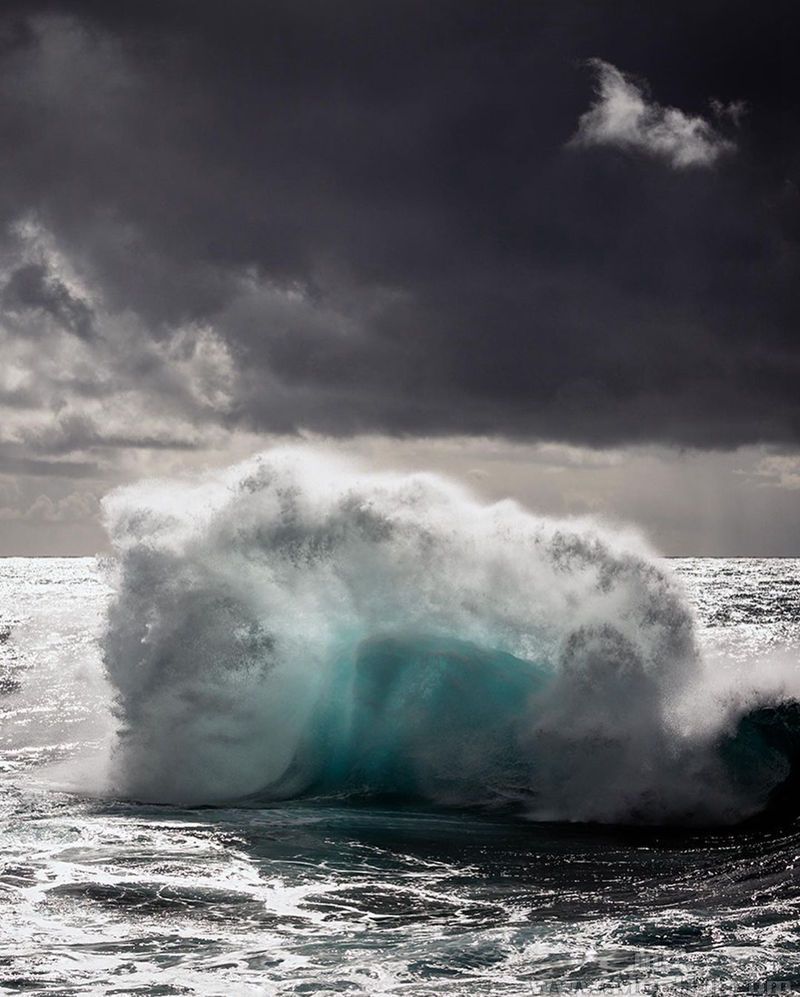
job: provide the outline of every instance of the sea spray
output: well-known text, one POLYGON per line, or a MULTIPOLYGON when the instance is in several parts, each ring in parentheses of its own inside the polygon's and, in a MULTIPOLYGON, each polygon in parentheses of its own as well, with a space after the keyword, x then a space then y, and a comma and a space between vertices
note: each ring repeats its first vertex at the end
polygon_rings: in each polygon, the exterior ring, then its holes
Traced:
POLYGON ((429 474, 367 473, 327 455, 299 448, 271 451, 225 471, 192 480, 143 483, 116 491, 105 500, 106 523, 117 555, 117 595, 110 608, 104 650, 107 673, 115 690, 118 731, 113 772, 117 791, 141 799, 192 804, 330 794, 390 794, 450 805, 517 806, 536 819, 619 821, 731 821, 759 809, 786 772, 771 764, 752 783, 733 772, 743 752, 729 749, 737 733, 724 709, 713 729, 691 710, 703 674, 691 615, 679 586, 643 539, 632 532, 618 533, 590 520, 558 521, 535 516, 510 501, 485 506, 460 486, 429 474))

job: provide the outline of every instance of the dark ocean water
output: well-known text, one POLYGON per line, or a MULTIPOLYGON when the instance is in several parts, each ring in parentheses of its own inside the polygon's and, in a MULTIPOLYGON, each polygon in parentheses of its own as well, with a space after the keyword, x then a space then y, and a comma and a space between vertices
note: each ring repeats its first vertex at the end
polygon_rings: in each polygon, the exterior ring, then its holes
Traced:
MULTIPOLYGON (((0 815, 0 992, 76 994, 505 994, 578 993, 704 994, 800 992, 800 826, 787 814, 762 826, 629 826, 537 821, 525 813, 334 797, 189 808, 124 801, 109 789, 104 764, 116 725, 98 644, 110 591, 94 560, 0 560, 0 815)), ((682 559, 671 562, 697 615, 699 639, 712 686, 718 672, 723 700, 744 683, 766 685, 771 700, 792 701, 800 643, 800 560, 682 559)))

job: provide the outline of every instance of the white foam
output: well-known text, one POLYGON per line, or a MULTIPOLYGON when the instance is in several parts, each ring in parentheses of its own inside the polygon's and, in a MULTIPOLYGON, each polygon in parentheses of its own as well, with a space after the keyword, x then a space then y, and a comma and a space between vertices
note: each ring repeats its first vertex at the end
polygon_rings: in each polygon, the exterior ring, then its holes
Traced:
POLYGON ((723 706, 710 730, 708 704, 696 689, 710 687, 697 649, 693 617, 679 585, 645 541, 633 531, 619 533, 591 520, 558 521, 535 516, 511 502, 484 506, 462 487, 433 475, 369 474, 321 452, 300 448, 273 451, 199 480, 144 483, 116 491, 105 501, 106 523, 118 557, 118 592, 110 610, 104 649, 108 675, 116 691, 121 733, 114 757, 114 779, 120 792, 150 800, 198 803, 236 799, 287 779, 333 694, 344 725, 354 704, 333 678, 342 661, 355 659, 360 642, 378 635, 423 635, 457 639, 546 666, 554 676, 546 692, 530 702, 525 723, 513 732, 522 756, 535 758, 529 808, 536 817, 607 820, 727 817, 742 807, 702 749, 730 718, 723 706))

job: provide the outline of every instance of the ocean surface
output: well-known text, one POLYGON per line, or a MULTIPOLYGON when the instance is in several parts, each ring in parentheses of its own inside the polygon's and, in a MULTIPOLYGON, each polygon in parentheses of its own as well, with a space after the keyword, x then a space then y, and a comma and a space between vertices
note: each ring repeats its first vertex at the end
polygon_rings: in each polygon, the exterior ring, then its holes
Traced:
MULTIPOLYGON (((747 826, 667 826, 534 820, 529 814, 398 799, 311 797, 189 807, 116 798, 100 771, 120 716, 101 658, 112 577, 95 559, 0 559, 0 818, 0 992, 34 994, 476 994, 605 993, 680 994, 800 992, 800 827, 790 818, 747 826)), ((778 653, 786 668, 795 668, 800 640, 800 560, 676 559, 662 565, 677 577, 693 610, 704 655, 736 671, 778 653)))

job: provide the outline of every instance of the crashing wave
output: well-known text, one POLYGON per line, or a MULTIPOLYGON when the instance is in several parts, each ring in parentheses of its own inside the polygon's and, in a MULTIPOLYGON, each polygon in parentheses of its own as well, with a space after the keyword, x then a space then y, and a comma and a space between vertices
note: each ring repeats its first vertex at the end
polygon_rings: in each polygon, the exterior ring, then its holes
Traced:
POLYGON ((484 506, 462 488, 432 475, 369 474, 321 454, 299 449, 274 451, 198 481, 147 483, 116 491, 105 502, 107 525, 117 553, 117 596, 110 609, 104 650, 107 673, 115 689, 119 730, 114 765, 117 791, 142 799, 189 804, 333 794, 398 796, 450 805, 517 806, 534 819, 618 822, 733 822, 770 808, 792 809, 799 708, 757 688, 720 691, 710 680, 697 646, 693 616, 676 581, 641 538, 586 520, 561 522, 534 516, 510 501, 484 506))

